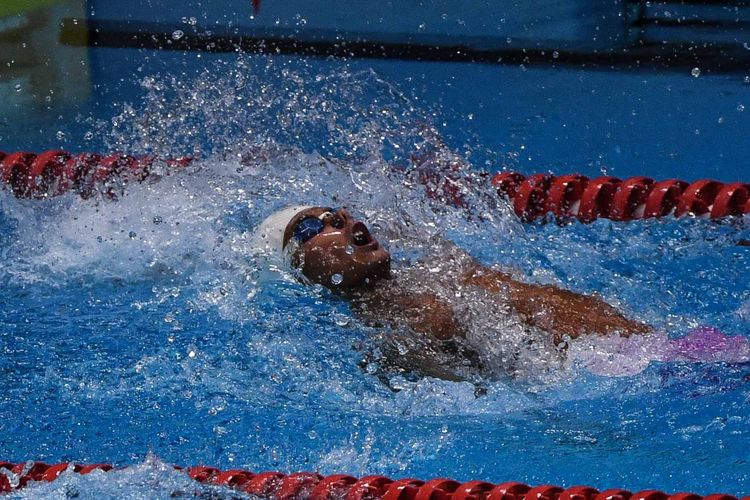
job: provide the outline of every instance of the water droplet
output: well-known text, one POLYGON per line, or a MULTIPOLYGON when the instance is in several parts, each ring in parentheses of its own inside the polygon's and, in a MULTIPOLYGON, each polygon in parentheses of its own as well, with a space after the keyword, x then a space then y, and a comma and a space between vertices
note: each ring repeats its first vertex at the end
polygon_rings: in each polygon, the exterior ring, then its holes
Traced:
POLYGON ((335 315, 334 320, 337 326, 341 327, 345 327, 349 325, 350 321, 350 317, 344 314, 335 315))
POLYGON ((181 30, 175 30, 172 34, 172 38, 173 40, 177 40, 181 39, 184 35, 184 32, 181 30))
POLYGON ((694 67, 691 71, 691 75, 696 78, 700 76, 701 72, 699 68, 698 67, 694 67))
POLYGON ((348 255, 352 255, 354 253, 354 249, 352 245, 347 245, 345 249, 345 251, 348 255))
POLYGON ((129 233, 129 237, 132 239, 133 239, 137 236, 135 232, 134 231, 130 231, 129 233))
POLYGON ((340 285, 343 281, 343 276, 340 274, 336 273, 331 277, 331 281, 333 285, 340 285))
POLYGON ((160 216, 154 216, 153 221, 154 224, 160 224, 163 222, 163 218, 160 216))

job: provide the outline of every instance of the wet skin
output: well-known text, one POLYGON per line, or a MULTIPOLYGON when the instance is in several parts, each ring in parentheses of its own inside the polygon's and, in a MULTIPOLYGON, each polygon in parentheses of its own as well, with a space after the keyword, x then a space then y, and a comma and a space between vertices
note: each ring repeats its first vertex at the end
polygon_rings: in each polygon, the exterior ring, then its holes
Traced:
MULTIPOLYGON (((290 241, 297 223, 307 217, 319 218, 324 222, 323 230, 302 245, 292 256, 292 263, 309 279, 345 295, 349 292, 360 292, 359 297, 366 300, 370 315, 386 323, 407 325, 415 332, 431 335, 434 339, 443 340, 464 336, 463 330, 450 305, 433 294, 411 293, 396 296, 380 293, 374 286, 379 280, 390 278, 390 255, 372 236, 366 226, 344 209, 331 213, 331 208, 315 207, 301 212, 292 219, 285 230, 284 246, 290 241)), ((549 285, 538 285, 519 282, 506 273, 488 268, 476 262, 465 270, 456 287, 475 286, 507 298, 512 310, 525 322, 550 333, 557 345, 566 337, 575 338, 588 333, 625 336, 651 332, 650 326, 627 318, 612 306, 595 297, 576 293, 549 285)))

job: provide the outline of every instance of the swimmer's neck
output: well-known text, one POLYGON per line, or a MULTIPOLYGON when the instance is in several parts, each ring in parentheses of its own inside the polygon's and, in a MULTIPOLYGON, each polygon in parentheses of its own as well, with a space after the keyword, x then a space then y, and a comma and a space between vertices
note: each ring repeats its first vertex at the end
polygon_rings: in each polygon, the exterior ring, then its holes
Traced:
POLYGON ((369 278, 363 283, 355 287, 343 288, 331 288, 332 292, 342 298, 349 301, 358 300, 364 300, 376 294, 379 289, 385 284, 396 280, 390 272, 387 276, 381 276, 373 278, 369 278))

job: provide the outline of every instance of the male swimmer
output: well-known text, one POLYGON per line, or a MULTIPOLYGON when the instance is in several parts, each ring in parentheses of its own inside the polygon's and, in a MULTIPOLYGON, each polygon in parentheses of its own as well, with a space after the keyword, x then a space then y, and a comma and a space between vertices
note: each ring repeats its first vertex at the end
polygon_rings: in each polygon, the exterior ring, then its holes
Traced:
MULTIPOLYGON (((483 266, 465 252, 448 243, 438 262, 418 262, 406 269, 391 269, 391 255, 373 236, 366 225, 342 208, 296 206, 283 209, 266 218, 255 233, 255 246, 269 254, 281 257, 306 280, 325 286, 349 302, 357 315, 369 324, 389 327, 383 350, 387 363, 405 373, 416 373, 451 380, 464 380, 500 373, 518 375, 518 352, 505 352, 491 359, 482 351, 495 349, 493 345, 481 341, 471 323, 471 303, 489 295, 502 313, 528 335, 514 346, 539 344, 538 351, 552 351, 560 358, 567 348, 569 341, 584 336, 651 337, 659 340, 647 346, 661 351, 661 355, 649 359, 737 361, 750 361, 750 346, 744 337, 727 337, 712 329, 702 329, 675 341, 656 335, 650 326, 628 318, 612 306, 599 299, 553 286, 524 283, 513 278, 510 274, 483 266), (488 362, 505 365, 488 367, 488 362)), ((484 323, 480 330, 485 333, 496 325, 484 323)))

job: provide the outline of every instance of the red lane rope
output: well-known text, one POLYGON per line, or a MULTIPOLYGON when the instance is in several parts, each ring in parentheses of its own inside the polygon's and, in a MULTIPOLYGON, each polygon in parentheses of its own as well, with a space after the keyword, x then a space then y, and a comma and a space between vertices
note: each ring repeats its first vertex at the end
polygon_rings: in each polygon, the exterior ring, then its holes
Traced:
MULTIPOLYGON (((725 184, 714 180, 704 179, 690 183, 675 179, 656 181, 648 177, 638 176, 622 180, 614 177, 604 176, 591 179, 579 174, 556 176, 540 173, 527 177, 514 171, 495 174, 491 181, 499 194, 509 199, 516 214, 525 222, 531 222, 551 213, 559 220, 577 219, 582 222, 590 222, 598 218, 622 221, 666 216, 672 214, 676 217, 688 215, 719 218, 750 213, 750 184, 739 182, 725 184)), ((52 150, 37 154, 25 152, 0 153, 0 181, 8 185, 17 197, 44 198, 72 191, 84 197, 89 197, 96 193, 115 195, 113 184, 122 184, 131 181, 140 182, 151 176, 157 159, 151 156, 135 157, 119 153, 105 156, 93 153, 72 154, 61 150, 52 150)), ((418 180, 426 186, 428 196, 464 207, 458 182, 453 177, 452 172, 429 166, 419 171, 418 180)), ((164 159, 163 164, 170 169, 187 166, 192 158, 164 159)))
POLYGON ((559 220, 576 218, 582 222, 590 222, 598 218, 607 218, 618 221, 622 221, 665 216, 673 213, 675 217, 689 215, 722 218, 750 213, 750 184, 738 182, 727 184, 712 180, 704 179, 689 184, 684 181, 672 179, 657 182, 648 177, 634 177, 622 180, 608 176, 591 179, 578 174, 558 176, 546 174, 535 174, 527 177, 515 172, 505 172, 494 175, 491 182, 500 195, 509 198, 516 214, 525 221, 530 222, 550 212, 559 220))
MULTIPOLYGON (((316 473, 304 472, 289 474, 278 472, 264 472, 258 473, 237 469, 224 471, 209 466, 197 466, 184 469, 188 476, 200 483, 226 487, 263 498, 278 500, 308 499, 313 500, 559 500, 739 500, 735 496, 724 494, 714 494, 703 496, 691 493, 668 494, 657 490, 646 490, 634 493, 623 489, 610 489, 602 491, 586 486, 564 488, 552 485, 531 486, 517 482, 507 482, 496 484, 476 480, 462 483, 450 479, 440 478, 425 481, 411 478, 396 480, 383 476, 368 476, 361 478, 340 474, 325 476, 316 473)), ((47 464, 42 462, 13 463, 0 461, 0 493, 7 493, 26 487, 30 481, 52 482, 68 469, 83 476, 97 470, 105 472, 116 470, 111 464, 100 464, 83 465, 70 463, 47 464)), ((749 495, 740 500, 750 500, 749 495)), ((176 470, 184 470, 176 465, 176 470)))
MULTIPOLYGON (((46 198, 72 191, 84 197, 90 197, 96 193, 113 194, 111 183, 116 182, 122 184, 130 181, 139 182, 144 180, 152 174, 157 161, 155 157, 146 156, 137 158, 128 155, 117 153, 106 156, 92 153, 73 154, 59 150, 51 150, 38 154, 25 152, 5 153, 0 151, 0 181, 8 185, 17 197, 26 198, 46 198)), ((191 162, 191 158, 164 159, 164 165, 171 169, 185 166, 191 162)))

